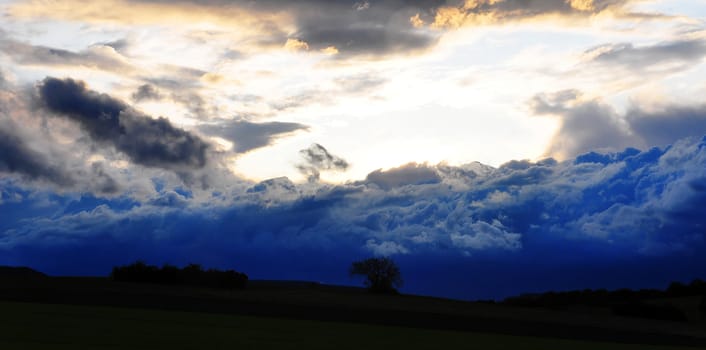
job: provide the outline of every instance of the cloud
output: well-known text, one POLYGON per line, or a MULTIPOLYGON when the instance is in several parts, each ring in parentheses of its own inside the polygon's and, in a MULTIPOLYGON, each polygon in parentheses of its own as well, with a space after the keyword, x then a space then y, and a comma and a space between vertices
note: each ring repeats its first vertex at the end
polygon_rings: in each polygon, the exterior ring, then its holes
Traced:
POLYGON ((54 114, 77 122, 86 133, 96 142, 100 144, 110 145, 127 156, 135 163, 146 166, 181 171, 203 168, 207 163, 209 145, 197 136, 175 127, 165 118, 154 119, 140 114, 121 101, 104 94, 89 90, 83 82, 67 79, 46 78, 37 88, 39 105, 54 114))
POLYGON ((122 179, 119 170, 107 165, 104 157, 96 157, 90 149, 79 143, 63 141, 75 136, 63 127, 65 126, 48 119, 41 113, 31 107, 31 91, 16 86, 10 81, 0 88, 0 134, 2 134, 2 159, 0 163, 0 182, 7 179, 13 184, 38 189, 51 189, 59 193, 66 193, 72 191, 79 191, 106 196, 113 196, 124 189, 124 175, 122 179))
POLYGON ((94 44, 83 50, 77 52, 59 48, 28 44, 12 39, 0 30, 0 55, 5 54, 20 66, 62 67, 71 68, 85 68, 113 73, 123 78, 131 78, 145 82, 131 96, 133 102, 141 102, 151 100, 157 101, 169 97, 175 102, 182 104, 195 116, 204 119, 208 118, 213 114, 215 107, 208 104, 202 97, 199 91, 202 87, 202 80, 214 74, 198 69, 168 64, 162 64, 152 65, 148 68, 138 66, 120 52, 126 50, 130 44, 125 40, 94 44), (171 92, 171 94, 163 94, 159 88, 171 92))
POLYGON ((432 35, 403 30, 389 30, 392 28, 385 28, 375 27, 373 22, 369 24, 361 23, 347 27, 337 26, 333 23, 308 23, 299 29, 297 35, 304 39, 313 49, 324 50, 334 46, 340 55, 361 55, 365 54, 380 55, 419 51, 430 46, 436 42, 436 38, 432 35))
POLYGON ((388 81, 374 73, 364 73, 347 76, 341 76, 332 80, 336 87, 329 89, 308 89, 269 104, 270 107, 278 111, 284 111, 314 104, 327 105, 331 105, 338 98, 345 96, 361 96, 370 98, 373 93, 388 81))
POLYGON ((284 48, 288 50, 295 51, 304 51, 309 50, 309 45, 304 41, 298 39, 292 38, 288 38, 284 45, 284 48))
POLYGON ((623 118, 609 106, 597 100, 589 101, 578 101, 579 93, 574 90, 567 90, 552 94, 541 94, 534 97, 530 104, 535 114, 551 114, 561 116, 561 127, 552 140, 551 145, 546 152, 548 156, 563 159, 591 151, 614 151, 636 145, 636 139, 632 136, 628 126, 624 122, 623 118))
POLYGON ((665 146, 687 137, 700 137, 706 134, 706 106, 699 105, 695 106, 665 105, 647 109, 636 106, 630 107, 626 113, 620 114, 610 106, 599 100, 582 100, 580 92, 572 89, 549 94, 539 94, 530 100, 530 107, 535 114, 546 114, 560 116, 562 124, 547 151, 547 155, 563 159, 591 151, 613 152, 629 147, 646 147, 665 146))
POLYGON ((391 241, 377 243, 376 241, 371 239, 366 242, 366 248, 370 250, 374 255, 381 256, 389 256, 396 255, 405 254, 409 253, 409 250, 395 242, 389 242, 391 241))
MULTIPOLYGON (((267 13, 283 11, 290 15, 295 28, 289 38, 282 42, 294 42, 292 38, 296 38, 297 48, 304 48, 319 51, 334 47, 337 51, 336 57, 345 57, 362 55, 373 56, 404 54, 424 50, 437 42, 439 36, 433 32, 416 28, 408 21, 415 13, 433 11, 438 5, 432 1, 394 1, 360 2, 312 0, 282 3, 274 0, 265 0, 254 4, 243 2, 228 2, 232 6, 242 6, 260 13, 267 13)), ((222 7, 223 3, 219 1, 203 2, 214 8, 222 7)))
POLYGON ((233 142, 233 150, 238 153, 245 153, 255 149, 270 145, 276 139, 300 130, 309 130, 308 126, 299 123, 281 122, 272 122, 256 123, 241 119, 213 125, 207 125, 200 128, 204 133, 220 136, 233 142))
POLYGON ((696 106, 688 106, 668 105, 648 111, 638 108, 633 108, 628 111, 626 115, 626 119, 630 126, 631 130, 643 140, 646 144, 651 146, 658 145, 666 145, 671 144, 676 141, 688 137, 700 137, 706 134, 706 105, 696 106))
POLYGON ((703 59, 706 54, 706 41, 702 39, 692 39, 663 42, 652 45, 638 46, 629 43, 611 44, 603 45, 589 49, 584 53, 591 63, 613 67, 617 66, 626 69, 638 71, 657 71, 681 69, 689 68, 703 59))
POLYGON ((591 16, 605 12, 620 12, 631 0, 550 0, 536 1, 514 0, 468 0, 466 1, 457 1, 453 4, 448 4, 439 8, 435 13, 434 20, 431 26, 438 27, 458 27, 462 26, 514 21, 534 18, 547 15, 575 16, 591 16))
POLYGON ((503 248, 509 250, 519 250, 522 246, 521 239, 521 235, 516 233, 510 233, 505 231, 503 225, 496 220, 491 224, 481 221, 470 225, 471 232, 467 233, 452 233, 450 236, 452 244, 460 248, 466 248, 474 250, 485 250, 491 248, 503 248))
POLYGON ((139 86, 137 90, 131 95, 132 100, 137 102, 152 100, 158 101, 164 98, 157 88, 150 84, 144 84, 139 86))
POLYGON ((19 174, 31 180, 39 180, 63 186, 71 185, 75 182, 70 175, 57 165, 51 163, 45 155, 31 148, 30 146, 17 132, 18 128, 10 123, 2 123, 0 126, 0 172, 12 173, 19 174))
POLYGON ((441 178, 435 169, 425 164, 410 163, 399 167, 386 170, 379 169, 372 172, 367 175, 365 182, 376 185, 382 189, 388 190, 394 188, 409 185, 434 184, 441 182, 441 178))
POLYGON ((343 159, 328 152, 328 150, 322 146, 316 143, 305 149, 299 150, 304 162, 297 165, 297 169, 308 178, 309 182, 313 182, 318 181, 321 171, 336 170, 334 171, 346 170, 349 166, 348 162, 343 159))
POLYGON ((568 19, 587 18, 605 13, 635 17, 652 16, 628 12, 628 6, 637 0, 558 0, 531 1, 521 0, 450 0, 436 1, 428 0, 338 1, 310 0, 286 2, 271 0, 250 1, 244 0, 165 1, 161 0, 106 0, 88 5, 77 0, 68 0, 58 4, 33 0, 10 5, 7 12, 10 16, 20 18, 47 18, 116 23, 128 26, 143 24, 211 23, 236 35, 239 43, 246 43, 238 50, 245 52, 286 48, 334 53, 333 58, 343 59, 353 57, 376 57, 421 53, 437 44, 447 29, 465 26, 520 21, 548 16, 564 17, 568 19))
POLYGON ((112 48, 116 51, 124 55, 126 51, 128 51, 132 44, 129 40, 125 39, 119 39, 114 41, 106 42, 102 42, 98 44, 100 45, 107 46, 112 48))
POLYGON ((287 42, 300 44, 296 48, 304 48, 303 43, 309 48, 317 51, 335 47, 341 56, 359 55, 376 56, 407 53, 422 50, 434 44, 439 36, 435 32, 414 28, 408 19, 417 13, 427 13, 439 6, 433 1, 394 1, 362 2, 356 6, 354 2, 313 0, 290 2, 271 0, 253 2, 244 0, 228 1, 216 0, 193 2, 187 1, 137 0, 111 0, 87 5, 80 2, 57 4, 51 4, 35 1, 11 5, 8 11, 12 17, 43 17, 128 24, 145 23, 182 23, 186 22, 213 23, 223 28, 237 29, 238 36, 246 38, 245 42, 253 43, 261 48, 283 47, 287 42))
POLYGON ((372 1, 337 1, 311 0, 288 2, 273 0, 250 1, 242 0, 227 1, 219 0, 192 1, 134 0, 111 0, 87 5, 71 0, 71 6, 64 3, 58 5, 37 1, 30 1, 11 5, 8 12, 12 17, 43 17, 99 22, 121 23, 126 25, 164 23, 211 23, 235 33, 247 47, 241 47, 239 51, 252 51, 280 49, 317 51, 331 53, 333 58, 342 59, 354 57, 379 57, 391 55, 408 55, 423 52, 436 44, 447 29, 463 26, 527 20, 549 15, 574 19, 578 17, 588 18, 603 13, 626 14, 626 6, 634 0, 554 0, 536 1, 514 0, 453 0, 437 1, 423 0, 401 1, 394 0, 372 1))
POLYGON ((106 45, 98 44, 91 46, 84 51, 78 52, 38 45, 33 45, 11 39, 4 33, 0 31, 0 52, 20 64, 25 65, 54 66, 74 67, 79 66, 124 74, 132 72, 135 70, 122 55, 117 52, 113 47, 106 45))
POLYGON ((363 74, 345 77, 341 77, 334 80, 339 86, 343 93, 347 93, 360 94, 369 93, 375 89, 385 84, 388 81, 377 74, 367 73, 369 74, 363 74))

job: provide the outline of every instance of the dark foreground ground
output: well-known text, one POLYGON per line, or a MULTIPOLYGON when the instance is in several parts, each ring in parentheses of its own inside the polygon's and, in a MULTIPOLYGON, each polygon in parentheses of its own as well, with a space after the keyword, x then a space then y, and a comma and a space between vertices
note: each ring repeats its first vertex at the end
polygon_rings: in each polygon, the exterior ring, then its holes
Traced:
POLYGON ((585 349, 630 350, 645 349, 652 350, 685 349, 678 347, 622 344, 467 332, 433 330, 336 322, 328 322, 203 313, 92 306, 0 302, 0 348, 9 350, 58 349, 386 349, 495 349, 580 350, 585 349))
POLYGON ((104 278, 37 278, 0 278, 0 349, 67 348, 200 348, 217 349, 228 344, 257 348, 443 348, 467 345, 485 349, 501 348, 524 349, 638 349, 690 347, 706 348, 706 324, 699 320, 684 322, 648 320, 619 317, 597 310, 552 310, 466 302, 414 296, 389 296, 371 295, 358 288, 326 286, 310 283, 254 282, 245 290, 224 290, 115 282, 104 278))

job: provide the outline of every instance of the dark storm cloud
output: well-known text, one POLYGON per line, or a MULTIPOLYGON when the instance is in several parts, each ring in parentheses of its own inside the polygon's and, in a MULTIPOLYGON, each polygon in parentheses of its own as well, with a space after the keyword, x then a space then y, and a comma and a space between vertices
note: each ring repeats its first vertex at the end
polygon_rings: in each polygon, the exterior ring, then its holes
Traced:
POLYGON ((592 62, 609 65, 616 65, 635 70, 646 70, 653 66, 657 66, 661 64, 679 64, 688 66, 699 62, 706 54, 706 41, 699 39, 697 40, 683 40, 659 43, 654 45, 640 46, 636 46, 628 43, 604 45, 586 51, 587 55, 592 56, 592 62))
POLYGON ((309 130, 308 126, 299 123, 281 122, 272 122, 256 123, 241 119, 227 122, 216 125, 209 125, 201 127, 202 132, 219 136, 233 142, 233 150, 238 153, 245 153, 252 150, 270 145, 275 139, 290 133, 300 130, 309 130))
POLYGON ((148 84, 144 84, 139 86, 137 90, 131 95, 133 101, 137 102, 153 100, 157 101, 162 99, 163 97, 157 88, 152 85, 148 84))
POLYGON ((61 49, 37 45, 33 45, 11 39, 0 31, 0 54, 6 55, 18 63, 25 65, 56 66, 82 66, 99 69, 107 71, 123 73, 131 72, 133 68, 120 59, 118 55, 114 52, 110 52, 112 48, 102 45, 94 45, 83 51, 77 52, 61 49))
POLYGON ((63 186, 73 184, 73 178, 57 165, 52 165, 48 157, 30 148, 28 142, 17 134, 17 128, 3 123, 0 126, 0 172, 13 173, 34 180, 39 180, 63 186))
POLYGON ((83 82, 67 79, 46 78, 38 87, 38 103, 52 113, 74 120, 85 130, 92 139, 99 143, 112 145, 116 149, 125 154, 134 162, 142 165, 177 170, 185 170, 201 168, 206 165, 209 145, 198 137, 182 129, 176 128, 165 118, 154 119, 140 114, 121 101, 104 94, 87 89, 83 82))
POLYGON ((87 160, 91 150, 78 143, 62 143, 56 142, 62 135, 52 120, 36 115, 37 111, 31 109, 29 101, 32 91, 8 82, 5 86, 0 86, 0 182, 8 181, 17 185, 25 186, 31 191, 48 188, 37 184, 46 185, 63 194, 75 190, 100 195, 115 196, 123 187, 123 181, 118 174, 101 160, 87 160))
POLYGON ((321 171, 325 171, 332 170, 337 171, 342 170, 346 170, 349 166, 348 162, 343 159, 328 152, 328 150, 319 144, 314 143, 308 148, 299 151, 303 159, 303 162, 297 165, 297 169, 308 178, 310 182, 318 181, 321 171))

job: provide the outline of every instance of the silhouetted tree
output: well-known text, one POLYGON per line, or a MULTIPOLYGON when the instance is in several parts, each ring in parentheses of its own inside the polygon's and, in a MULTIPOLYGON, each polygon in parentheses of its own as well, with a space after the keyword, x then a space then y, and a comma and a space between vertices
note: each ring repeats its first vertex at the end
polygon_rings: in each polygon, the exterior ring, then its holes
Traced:
POLYGON ((397 293, 397 288, 401 287, 403 283, 400 270, 393 260, 387 257, 380 258, 369 258, 361 261, 353 262, 349 271, 351 276, 359 275, 366 276, 365 284, 372 293, 397 293))

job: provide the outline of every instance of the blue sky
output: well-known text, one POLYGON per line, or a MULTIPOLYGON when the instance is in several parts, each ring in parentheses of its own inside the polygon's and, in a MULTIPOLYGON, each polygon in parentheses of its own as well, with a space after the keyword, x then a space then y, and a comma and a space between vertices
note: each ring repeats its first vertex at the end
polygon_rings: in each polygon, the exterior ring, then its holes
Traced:
POLYGON ((403 291, 463 298, 493 298, 531 291, 574 288, 662 287, 672 280, 703 278, 706 189, 706 64, 705 1, 570 0, 529 1, 299 1, 291 2, 114 0, 89 3, 28 1, 0 1, 0 264, 29 265, 54 274, 107 274, 111 266, 143 259, 154 264, 193 262, 242 270, 255 278, 309 279, 329 283, 358 283, 345 274, 351 261, 370 256, 391 256, 400 263, 406 282, 403 291))

